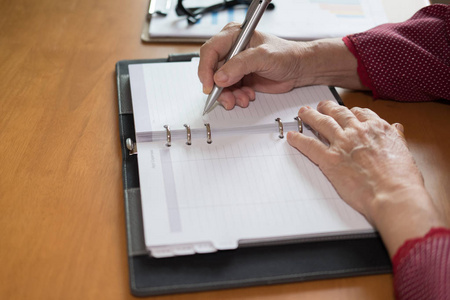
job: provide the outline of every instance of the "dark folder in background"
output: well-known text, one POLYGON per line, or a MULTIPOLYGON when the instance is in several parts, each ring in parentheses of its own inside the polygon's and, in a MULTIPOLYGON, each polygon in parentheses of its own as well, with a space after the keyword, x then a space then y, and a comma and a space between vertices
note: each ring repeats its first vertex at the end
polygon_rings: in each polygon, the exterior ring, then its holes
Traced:
POLYGON ((145 296, 202 291, 217 289, 233 288, 311 280, 386 273, 391 272, 391 265, 389 257, 379 237, 332 240, 325 238, 307 242, 278 245, 270 245, 255 247, 244 247, 229 251, 220 251, 216 253, 156 259, 149 256, 144 244, 137 159, 136 155, 129 155, 130 150, 126 146, 126 139, 135 139, 135 135, 128 69, 128 64, 159 63, 190 60, 195 54, 170 56, 166 59, 119 61, 116 65, 116 71, 118 95, 120 137, 122 149, 123 169, 123 182, 126 222, 130 286, 132 294, 138 296, 145 296))

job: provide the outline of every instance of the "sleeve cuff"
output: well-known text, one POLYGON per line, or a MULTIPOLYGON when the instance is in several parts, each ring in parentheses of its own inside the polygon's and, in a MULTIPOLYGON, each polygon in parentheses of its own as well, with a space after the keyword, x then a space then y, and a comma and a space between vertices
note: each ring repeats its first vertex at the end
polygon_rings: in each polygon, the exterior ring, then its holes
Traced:
POLYGON ((372 81, 369 76, 367 71, 361 59, 358 54, 355 46, 352 39, 351 40, 351 36, 345 36, 342 40, 348 49, 354 56, 357 60, 357 73, 360 79, 362 84, 367 87, 371 90, 375 99, 376 99, 380 98, 374 86, 372 81))
POLYGON ((401 264, 403 260, 407 257, 410 251, 418 244, 430 238, 434 237, 438 237, 444 235, 450 235, 450 229, 441 227, 437 228, 432 228, 425 236, 412 239, 405 241, 403 245, 399 248, 395 254, 392 259, 393 270, 394 274, 396 273, 398 268, 401 264))

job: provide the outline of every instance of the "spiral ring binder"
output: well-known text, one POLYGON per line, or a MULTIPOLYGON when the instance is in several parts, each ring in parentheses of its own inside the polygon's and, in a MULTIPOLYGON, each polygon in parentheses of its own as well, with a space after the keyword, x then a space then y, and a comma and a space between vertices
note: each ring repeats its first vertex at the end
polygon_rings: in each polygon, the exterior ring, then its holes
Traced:
POLYGON ((282 123, 280 118, 277 118, 274 120, 278 122, 279 134, 279 138, 284 138, 283 127, 283 123, 282 123))
MULTIPOLYGON (((132 139, 128 138, 126 141, 126 146, 129 151, 129 155, 137 154, 136 143, 134 143, 132 139)), ((172 133, 169 125, 163 125, 166 130, 166 142, 164 146, 171 147, 172 141, 172 133)), ((186 145, 192 145, 192 134, 191 129, 189 124, 183 124, 186 130, 186 145)), ((211 128, 210 123, 204 123, 206 130, 206 141, 208 144, 212 144, 212 132, 211 128)), ((279 117, 274 120, 278 123, 279 138, 282 139, 284 138, 284 127, 283 123, 279 117)), ((303 133, 303 122, 299 117, 295 117, 294 120, 297 120, 298 132, 303 133)), ((180 135, 176 129, 174 132, 174 137, 175 139, 180 135)), ((291 129, 292 124, 288 122, 286 126, 291 129)), ((194 128, 194 136, 196 134, 194 128)))
POLYGON ((168 125, 164 125, 165 130, 166 128, 166 133, 167 139, 166 146, 169 147, 171 146, 171 136, 170 127, 168 125))
POLYGON ((189 125, 186 124, 182 125, 186 128, 187 134, 187 140, 186 144, 189 145, 191 145, 191 130, 189 125))
POLYGON ((207 133, 207 143, 210 144, 212 143, 211 135, 211 131, 210 124, 208 123, 203 124, 205 125, 207 133))
POLYGON ((298 122, 298 131, 301 133, 303 133, 303 124, 301 119, 297 116, 298 117, 293 118, 298 122))

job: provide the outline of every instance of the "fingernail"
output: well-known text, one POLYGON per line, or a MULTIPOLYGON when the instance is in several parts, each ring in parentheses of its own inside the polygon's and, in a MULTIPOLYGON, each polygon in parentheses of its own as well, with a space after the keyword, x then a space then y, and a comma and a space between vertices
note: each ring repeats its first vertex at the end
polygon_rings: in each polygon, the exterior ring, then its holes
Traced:
POLYGON ((205 86, 203 86, 203 93, 206 94, 210 94, 212 89, 205 86))
POLYGON ((299 113, 302 113, 307 110, 311 108, 308 106, 303 106, 305 107, 301 107, 299 110, 299 113))
POLYGON ((393 125, 397 128, 396 129, 402 132, 404 132, 404 128, 402 124, 398 123, 396 123, 393 125))
POLYGON ((329 101, 327 100, 323 100, 319 102, 317 106, 318 107, 319 107, 327 103, 329 101))
POLYGON ((224 72, 221 70, 219 70, 215 75, 215 77, 214 75, 216 81, 222 82, 226 82, 228 79, 228 75, 224 72))
POLYGON ((219 100, 220 105, 221 105, 227 110, 229 110, 229 105, 228 104, 224 102, 219 100))

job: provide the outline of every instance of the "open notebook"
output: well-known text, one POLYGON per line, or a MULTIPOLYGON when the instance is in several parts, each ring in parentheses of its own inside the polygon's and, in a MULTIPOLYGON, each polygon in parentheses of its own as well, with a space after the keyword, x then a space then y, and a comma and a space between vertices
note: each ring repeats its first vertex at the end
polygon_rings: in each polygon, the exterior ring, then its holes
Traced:
MULTIPOLYGON (((333 239, 355 234, 369 233, 375 231, 362 216, 343 202, 327 179, 315 165, 280 137, 280 123, 274 119, 281 118, 284 132, 299 129, 296 119, 298 108, 305 105, 315 107, 320 100, 336 98, 327 86, 315 86, 296 89, 288 93, 276 95, 257 93, 256 100, 246 109, 238 108, 228 111, 219 106, 206 116, 201 116, 206 99, 197 76, 197 59, 190 62, 135 64, 129 65, 130 81, 136 134, 145 244, 153 257, 162 257, 212 252, 219 250, 234 249, 240 246, 325 238, 333 239), (190 145, 188 145, 188 129, 186 125, 190 128, 190 145)), ((303 134, 314 136, 314 132, 304 126, 303 134)))

